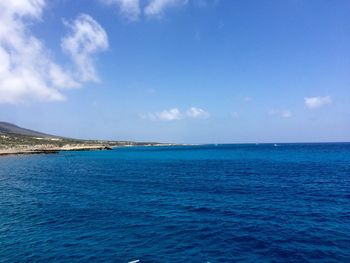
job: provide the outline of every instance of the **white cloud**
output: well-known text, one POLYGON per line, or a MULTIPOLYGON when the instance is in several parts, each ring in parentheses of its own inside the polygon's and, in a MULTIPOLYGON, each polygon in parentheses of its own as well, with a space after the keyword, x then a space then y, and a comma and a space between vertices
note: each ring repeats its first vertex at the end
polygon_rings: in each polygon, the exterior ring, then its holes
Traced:
POLYGON ((144 119, 149 119, 155 121, 159 120, 162 121, 169 121, 180 120, 182 117, 182 115, 179 109, 175 108, 171 108, 173 109, 166 110, 159 112, 154 113, 150 113, 140 116, 144 119))
POLYGON ((20 17, 26 16, 35 18, 37 19, 41 17, 42 11, 45 5, 45 0, 13 0, 11 1, 1 1, 0 4, 2 15, 3 16, 7 16, 5 15, 11 16, 16 15, 20 17))
POLYGON ((187 113, 186 111, 188 117, 193 118, 199 118, 204 119, 209 117, 209 113, 200 108, 192 107, 191 108, 187 110, 187 113))
POLYGON ((180 111, 176 108, 174 108, 172 109, 163 111, 159 113, 158 114, 158 118, 161 120, 177 120, 181 119, 181 115, 180 111))
POLYGON ((149 113, 140 115, 141 118, 144 119, 155 121, 169 121, 180 120, 186 118, 194 118, 205 119, 209 117, 209 113, 205 111, 202 109, 194 107, 190 107, 186 112, 186 114, 182 114, 180 110, 177 108, 173 108, 168 110, 160 111, 162 112, 149 113))
POLYGON ((173 7, 185 5, 188 3, 188 0, 150 0, 148 4, 145 8, 144 11, 145 15, 148 16, 154 16, 158 17, 163 15, 166 9, 173 7))
MULTIPOLYGON (((9 103, 13 104, 21 102, 31 101, 35 100, 40 101, 58 101, 66 99, 62 93, 62 89, 69 88, 75 88, 80 86, 79 79, 75 79, 70 73, 55 62, 51 53, 45 46, 41 40, 34 36, 29 27, 32 24, 40 21, 45 5, 45 0, 12 0, 10 1, 0 1, 0 103, 9 103)), ((83 46, 81 50, 87 50, 83 46)), ((93 65, 91 61, 90 67, 93 65)))
POLYGON ((117 5, 122 15, 128 19, 130 21, 134 21, 138 20, 141 12, 140 7, 140 0, 102 0, 104 3, 109 4, 113 4, 117 5))
POLYGON ((315 109, 323 106, 328 105, 332 103, 332 100, 330 96, 326 96, 324 97, 308 97, 304 98, 305 105, 310 109, 315 109))
POLYGON ((292 117, 292 112, 289 110, 287 110, 273 109, 269 111, 269 114, 274 116, 278 116, 284 118, 288 118, 292 117))
POLYGON ((49 69, 49 76, 51 79, 52 83, 56 84, 54 85, 61 88, 68 88, 79 87, 80 85, 80 83, 79 83, 72 78, 69 73, 66 72, 59 66, 57 64, 51 63, 49 69))
POLYGON ((196 7, 201 8, 205 7, 209 5, 215 5, 220 2, 217 0, 99 0, 108 5, 113 5, 117 6, 122 16, 124 16, 128 21, 133 22, 138 20, 143 15, 147 17, 162 17, 167 10, 173 8, 185 6, 190 2, 196 7))
POLYGON ((96 71, 93 59, 93 55, 99 52, 106 50, 108 47, 108 38, 106 33, 102 27, 90 16, 85 14, 80 14, 77 18, 73 23, 65 23, 72 31, 66 37, 62 39, 62 49, 69 54, 76 65, 78 72, 78 77, 82 82, 88 81, 92 81, 96 82, 99 81, 96 71))
POLYGON ((61 87, 62 81, 68 87, 74 87, 76 84, 58 65, 53 62, 49 53, 45 48, 42 42, 31 34, 27 27, 26 21, 36 22, 40 19, 45 4, 44 0, 15 0, 13 1, 0 1, 0 99, 0 103, 14 103, 28 99, 35 100, 63 100, 64 96, 57 90, 61 87))

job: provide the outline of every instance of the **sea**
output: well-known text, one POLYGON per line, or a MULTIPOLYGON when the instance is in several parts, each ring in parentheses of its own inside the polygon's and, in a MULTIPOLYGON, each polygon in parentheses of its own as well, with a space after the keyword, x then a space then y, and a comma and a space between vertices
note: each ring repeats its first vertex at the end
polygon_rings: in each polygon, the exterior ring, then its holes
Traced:
POLYGON ((0 157, 0 262, 212 262, 350 262, 350 143, 315 144, 237 144, 159 147, 132 147, 118 148, 108 151, 64 152, 57 154, 0 157))

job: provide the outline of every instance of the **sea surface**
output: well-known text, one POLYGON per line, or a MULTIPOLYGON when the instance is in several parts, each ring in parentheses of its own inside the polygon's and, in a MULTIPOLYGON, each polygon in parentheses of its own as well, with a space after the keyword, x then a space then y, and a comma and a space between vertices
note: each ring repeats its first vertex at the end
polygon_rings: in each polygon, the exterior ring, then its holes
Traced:
POLYGON ((137 259, 141 262, 350 262, 350 144, 279 144, 215 145, 176 147, 148 147, 120 148, 109 151, 81 152, 67 152, 49 155, 9 156, 0 158, 0 262, 129 262, 137 259))

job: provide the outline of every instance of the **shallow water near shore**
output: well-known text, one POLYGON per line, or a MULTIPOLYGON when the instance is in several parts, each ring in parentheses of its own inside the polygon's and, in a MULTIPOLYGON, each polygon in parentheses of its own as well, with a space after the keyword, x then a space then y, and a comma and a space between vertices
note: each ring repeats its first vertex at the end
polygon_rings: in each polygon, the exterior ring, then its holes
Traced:
POLYGON ((162 147, 138 147, 118 148, 111 151, 85 152, 62 152, 57 155, 11 156, 0 158, 0 262, 36 261, 77 262, 127 262, 138 259, 142 262, 231 262, 237 261, 260 262, 315 262, 350 262, 350 144, 299 144, 221 145, 162 147))

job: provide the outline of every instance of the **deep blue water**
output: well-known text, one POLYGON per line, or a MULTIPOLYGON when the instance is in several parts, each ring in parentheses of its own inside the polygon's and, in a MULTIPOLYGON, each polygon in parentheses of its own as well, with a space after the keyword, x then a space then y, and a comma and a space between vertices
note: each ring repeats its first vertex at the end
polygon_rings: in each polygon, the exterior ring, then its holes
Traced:
POLYGON ((350 144, 283 144, 277 146, 261 144, 257 145, 224 145, 214 146, 122 148, 111 151, 85 152, 68 152, 55 155, 13 156, 0 158, 0 262, 126 262, 138 259, 145 262, 350 262, 350 144))

